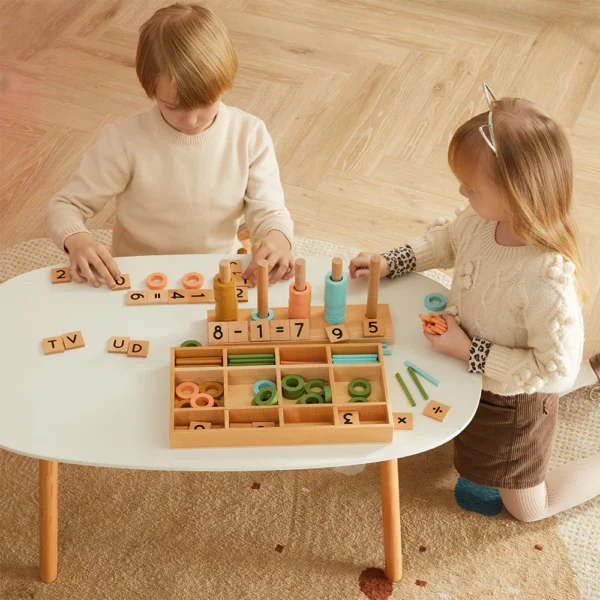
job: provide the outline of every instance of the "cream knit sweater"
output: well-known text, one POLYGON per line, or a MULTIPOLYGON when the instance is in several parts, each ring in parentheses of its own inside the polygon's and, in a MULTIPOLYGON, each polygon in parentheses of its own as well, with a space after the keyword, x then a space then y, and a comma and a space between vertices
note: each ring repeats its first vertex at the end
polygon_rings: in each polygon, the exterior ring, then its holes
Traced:
POLYGON ((188 136, 170 127, 164 120, 157 106, 131 117, 106 126, 100 132, 96 143, 86 153, 79 168, 67 185, 50 200, 47 211, 47 225, 52 238, 61 250, 68 235, 86 231, 84 222, 101 210, 110 199, 117 198, 117 219, 114 227, 112 253, 116 256, 199 253, 231 253, 233 248, 239 221, 244 214, 253 240, 258 240, 272 230, 279 230, 292 242, 293 225, 285 204, 273 144, 263 121, 240 110, 221 104, 216 120, 210 128, 196 135, 188 136))
POLYGON ((579 370, 583 351, 583 320, 573 275, 575 266, 558 255, 530 246, 508 247, 499 245, 494 237, 497 223, 481 219, 470 206, 453 221, 439 217, 425 236, 409 243, 417 259, 416 271, 455 267, 448 312, 456 317, 470 338, 477 336, 493 343, 485 364, 482 388, 501 395, 529 394, 537 392, 559 393, 571 388, 579 370))

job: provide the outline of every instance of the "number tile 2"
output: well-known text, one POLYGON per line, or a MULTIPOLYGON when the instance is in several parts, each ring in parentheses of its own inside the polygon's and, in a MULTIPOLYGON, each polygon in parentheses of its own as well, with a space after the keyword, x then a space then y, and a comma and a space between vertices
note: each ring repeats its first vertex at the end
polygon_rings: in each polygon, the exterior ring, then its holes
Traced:
POLYGON ((338 325, 333 325, 325 328, 326 333, 329 339, 332 344, 346 341, 350 339, 350 337, 346 328, 343 324, 338 325))
POLYGON ((209 345, 214 345, 225 344, 229 343, 229 322, 212 322, 208 324, 208 341, 209 345))
POLYGON ((451 408, 450 406, 431 400, 427 405, 423 411, 423 415, 438 421, 443 422, 451 408))
POLYGON ((55 268, 51 269, 51 280, 52 284, 66 283, 71 282, 71 272, 69 267, 62 267, 60 268, 55 268))

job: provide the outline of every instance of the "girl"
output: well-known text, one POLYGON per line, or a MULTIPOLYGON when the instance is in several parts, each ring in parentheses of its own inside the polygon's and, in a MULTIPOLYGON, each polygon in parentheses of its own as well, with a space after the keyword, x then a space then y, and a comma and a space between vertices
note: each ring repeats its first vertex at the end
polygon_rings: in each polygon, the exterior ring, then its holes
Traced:
POLYGON ((54 242, 69 253, 73 278, 80 282, 87 281, 98 287, 100 282, 92 268, 112 287, 120 274, 116 263, 109 252, 92 238, 83 222, 99 212, 111 198, 117 197, 117 217, 113 233, 112 256, 124 256, 152 254, 231 253, 239 221, 244 214, 254 245, 253 260, 243 277, 249 278, 259 259, 267 259, 272 270, 271 282, 291 276, 293 264, 291 249, 293 224, 286 208, 272 141, 262 121, 240 110, 228 107, 220 101, 221 95, 232 87, 237 68, 237 58, 229 36, 221 20, 210 10, 197 5, 176 4, 157 11, 141 28, 136 57, 136 69, 139 80, 147 95, 156 102, 151 109, 105 127, 66 187, 50 200, 47 211, 47 225, 54 242))
MULTIPOLYGON (((454 440, 455 465, 460 475, 477 484, 498 488, 506 509, 517 519, 528 522, 546 518, 600 495, 600 453, 548 472, 556 424, 559 394, 572 387, 582 358, 583 326, 580 303, 586 296, 578 237, 572 214, 572 159, 568 141, 562 128, 529 101, 515 98, 496 100, 484 83, 490 111, 476 116, 461 126, 453 136, 448 153, 450 166, 460 183, 460 192, 471 204, 452 223, 440 218, 423 238, 384 254, 384 274, 392 278, 413 271, 454 267, 450 306, 447 311, 448 331, 440 336, 425 334, 434 349, 465 361, 472 373, 483 373, 483 390, 478 411, 469 426, 454 440)), ((577 384, 588 385, 600 378, 600 356, 596 356, 582 371, 577 384)), ((362 253, 351 262, 351 277, 367 276, 370 255, 362 253)))

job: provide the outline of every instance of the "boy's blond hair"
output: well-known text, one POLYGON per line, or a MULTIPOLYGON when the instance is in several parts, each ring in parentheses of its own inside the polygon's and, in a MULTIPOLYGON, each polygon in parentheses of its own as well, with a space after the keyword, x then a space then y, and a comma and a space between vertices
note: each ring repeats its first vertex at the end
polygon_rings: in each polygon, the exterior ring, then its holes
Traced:
POLYGON ((221 19, 209 9, 196 4, 182 4, 178 3, 156 11, 141 27, 136 56, 136 71, 140 82, 149 98, 154 98, 158 77, 164 74, 172 79, 178 91, 179 105, 185 109, 192 109, 212 104, 218 100, 225 91, 231 89, 238 67, 237 57, 229 35, 221 19))

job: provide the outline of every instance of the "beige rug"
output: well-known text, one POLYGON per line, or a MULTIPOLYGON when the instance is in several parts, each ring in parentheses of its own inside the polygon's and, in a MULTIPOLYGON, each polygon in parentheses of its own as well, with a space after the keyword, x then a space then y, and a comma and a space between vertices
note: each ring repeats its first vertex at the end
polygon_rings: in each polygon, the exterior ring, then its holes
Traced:
MULTIPOLYGON (((382 576, 383 557, 378 472, 376 464, 362 469, 225 474, 140 472, 60 465, 60 576, 55 584, 42 584, 37 577, 37 462, 0 450, 0 600, 40 599, 49 600, 383 600, 389 599, 482 600, 600 600, 600 503, 598 499, 551 520, 527 525, 516 522, 504 511, 491 517, 461 509, 455 498, 456 478, 450 444, 432 451, 400 462, 404 571, 404 580, 393 585, 382 576)), ((562 400, 553 467, 600 450, 600 398, 588 388, 562 400)), ((65 260, 47 240, 34 240, 0 252, 0 282, 25 271, 65 260)), ((298 240, 297 254, 353 256, 356 250, 307 240, 298 240)), ((108 232, 99 231, 97 238, 108 243, 108 232)), ((447 281, 444 275, 433 272, 437 281, 447 281)))

